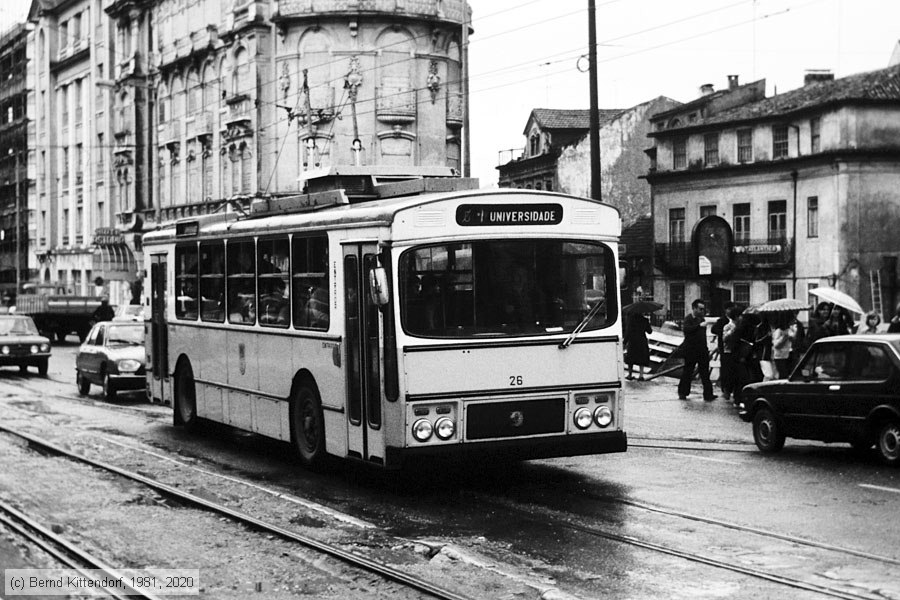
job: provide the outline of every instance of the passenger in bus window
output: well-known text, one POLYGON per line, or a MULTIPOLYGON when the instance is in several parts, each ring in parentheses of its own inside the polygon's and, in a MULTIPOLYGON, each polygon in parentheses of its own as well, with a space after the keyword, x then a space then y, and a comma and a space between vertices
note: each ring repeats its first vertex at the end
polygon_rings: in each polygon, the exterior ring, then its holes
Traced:
POLYGON ((328 294, 327 290, 323 286, 315 285, 309 289, 309 296, 306 302, 305 309, 309 326, 318 329, 327 329, 330 321, 328 294))
POLYGON ((289 323, 289 304, 286 294, 286 283, 281 279, 276 277, 264 280, 260 279, 261 288, 264 288, 260 297, 260 323, 265 324, 285 325, 289 323))

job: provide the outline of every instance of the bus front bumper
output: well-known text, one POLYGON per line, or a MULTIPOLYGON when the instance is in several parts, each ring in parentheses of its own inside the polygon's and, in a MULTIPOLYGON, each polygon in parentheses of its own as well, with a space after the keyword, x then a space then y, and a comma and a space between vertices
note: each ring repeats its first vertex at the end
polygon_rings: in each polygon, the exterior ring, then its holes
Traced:
POLYGON ((406 465, 430 460, 449 459, 465 461, 473 459, 505 461, 512 460, 525 460, 622 452, 627 451, 627 433, 620 431, 598 433, 508 440, 495 440, 488 442, 470 442, 459 444, 424 445, 404 448, 386 447, 385 468, 401 468, 406 465))

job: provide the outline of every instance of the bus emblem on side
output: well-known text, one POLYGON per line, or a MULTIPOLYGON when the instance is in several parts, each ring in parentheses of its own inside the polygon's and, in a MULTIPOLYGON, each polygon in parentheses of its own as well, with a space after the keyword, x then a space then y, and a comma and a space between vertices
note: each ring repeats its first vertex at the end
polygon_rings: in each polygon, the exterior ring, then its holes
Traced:
POLYGON ((524 423, 525 419, 524 412, 517 410, 510 412, 508 419, 510 426, 514 428, 520 428, 524 423))

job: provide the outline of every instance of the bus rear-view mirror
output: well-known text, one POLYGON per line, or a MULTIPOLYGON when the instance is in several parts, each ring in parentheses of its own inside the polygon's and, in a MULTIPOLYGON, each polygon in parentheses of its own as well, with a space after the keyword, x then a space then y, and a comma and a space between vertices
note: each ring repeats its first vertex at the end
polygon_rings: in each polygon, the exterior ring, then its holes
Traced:
POLYGON ((375 267, 369 271, 369 279, 372 302, 378 306, 383 306, 387 305, 390 299, 388 285, 387 275, 384 267, 375 267))

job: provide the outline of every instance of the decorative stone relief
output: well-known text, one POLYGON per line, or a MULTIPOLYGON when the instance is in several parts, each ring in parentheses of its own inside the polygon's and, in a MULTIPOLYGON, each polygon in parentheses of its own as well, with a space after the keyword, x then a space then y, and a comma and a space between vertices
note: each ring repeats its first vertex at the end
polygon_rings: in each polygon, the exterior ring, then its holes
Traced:
POLYGON ((286 101, 287 100, 289 92, 291 85, 291 81, 289 67, 288 62, 283 62, 282 71, 281 75, 279 79, 279 86, 282 91, 283 97, 286 101))
POLYGON ((350 102, 356 102, 359 87, 362 85, 363 80, 363 76, 361 72, 359 59, 356 55, 350 58, 350 65, 349 70, 345 78, 344 86, 347 91, 350 102))
POLYGON ((429 71, 426 81, 426 86, 431 95, 432 104, 436 103, 437 96, 440 90, 441 84, 441 78, 438 72, 438 64, 436 60, 430 60, 429 71))

